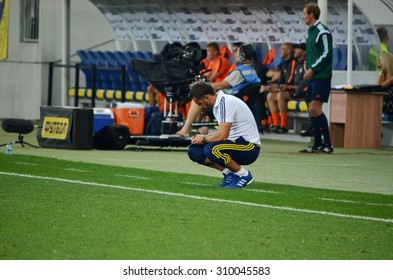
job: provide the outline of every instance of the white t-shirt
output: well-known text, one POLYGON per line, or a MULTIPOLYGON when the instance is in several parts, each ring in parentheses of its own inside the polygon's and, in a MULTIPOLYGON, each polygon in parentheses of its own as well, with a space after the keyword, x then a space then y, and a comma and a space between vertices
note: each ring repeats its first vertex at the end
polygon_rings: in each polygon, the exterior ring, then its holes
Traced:
POLYGON ((258 131, 256 122, 253 115, 251 111, 244 101, 234 96, 226 94, 221 90, 217 92, 217 98, 213 108, 213 113, 215 117, 219 124, 225 122, 232 123, 232 124, 228 138, 228 140, 235 141, 237 138, 242 137, 247 141, 256 144, 260 144, 260 136, 258 131))
MULTIPOLYGON (((241 71, 237 69, 236 69, 234 70, 228 74, 228 76, 224 79, 232 86, 230 87, 234 87, 244 82, 244 77, 241 71)), ((224 91, 225 93, 225 90, 224 91)))

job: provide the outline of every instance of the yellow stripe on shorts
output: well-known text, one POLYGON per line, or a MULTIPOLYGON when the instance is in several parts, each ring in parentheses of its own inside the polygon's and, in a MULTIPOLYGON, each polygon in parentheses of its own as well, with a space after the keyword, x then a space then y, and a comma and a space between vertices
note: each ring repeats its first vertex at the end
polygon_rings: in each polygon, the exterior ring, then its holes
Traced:
POLYGON ((255 146, 255 144, 251 143, 246 144, 248 145, 241 145, 233 143, 229 144, 225 143, 227 144, 220 144, 213 147, 212 152, 213 155, 217 157, 215 158, 222 159, 224 162, 226 166, 230 161, 230 156, 226 153, 222 153, 221 150, 226 149, 228 149, 238 151, 251 151, 255 146))

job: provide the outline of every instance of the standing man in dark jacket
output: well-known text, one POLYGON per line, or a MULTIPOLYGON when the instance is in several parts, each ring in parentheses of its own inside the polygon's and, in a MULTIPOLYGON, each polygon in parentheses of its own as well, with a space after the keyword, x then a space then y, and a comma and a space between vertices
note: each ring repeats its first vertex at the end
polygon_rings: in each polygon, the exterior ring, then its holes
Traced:
POLYGON ((323 104, 328 102, 331 88, 332 70, 332 37, 331 33, 327 27, 321 23, 319 19, 320 13, 320 9, 315 3, 309 3, 304 6, 303 13, 303 19, 305 24, 309 26, 306 44, 306 53, 307 69, 304 75, 304 80, 309 80, 306 100, 309 104, 309 113, 311 117, 311 121, 314 135, 314 144, 299 152, 303 153, 313 153, 317 152, 324 153, 333 153, 333 147, 331 143, 328 121, 322 110, 323 104), (324 143, 322 143, 322 136, 323 134, 324 143))

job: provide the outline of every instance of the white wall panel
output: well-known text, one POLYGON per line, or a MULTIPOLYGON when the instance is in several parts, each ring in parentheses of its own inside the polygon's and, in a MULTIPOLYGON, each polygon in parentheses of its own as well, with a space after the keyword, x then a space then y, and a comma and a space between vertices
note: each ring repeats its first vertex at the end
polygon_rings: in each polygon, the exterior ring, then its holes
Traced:
MULTIPOLYGON (((61 37, 62 0, 40 0, 40 20, 39 43, 20 43, 20 1, 10 1, 9 34, 9 55, 8 60, 0 62, 0 118, 18 118, 39 119, 39 107, 47 103, 48 67, 49 61, 59 61, 61 57, 62 35, 61 37)), ((100 45, 104 42, 110 42, 96 48, 97 49, 116 50, 116 43, 111 28, 107 21, 93 4, 87 0, 71 1, 71 55, 78 49, 85 49, 100 45)), ((55 73, 53 102, 54 106, 60 104, 60 77, 58 68, 55 73)), ((72 61, 80 61, 76 56, 72 61)))

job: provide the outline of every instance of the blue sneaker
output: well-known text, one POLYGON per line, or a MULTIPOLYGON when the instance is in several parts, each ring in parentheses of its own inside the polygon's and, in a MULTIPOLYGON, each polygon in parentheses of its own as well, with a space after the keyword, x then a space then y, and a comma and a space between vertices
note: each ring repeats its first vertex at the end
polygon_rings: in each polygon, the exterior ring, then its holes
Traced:
POLYGON ((230 174, 224 174, 224 177, 221 183, 221 184, 217 185, 220 187, 224 187, 231 184, 234 179, 237 176, 233 173, 228 173, 230 174))
POLYGON ((231 184, 225 186, 225 187, 230 188, 243 188, 250 184, 254 181, 254 177, 252 175, 250 171, 249 172, 247 176, 243 176, 241 177, 235 176, 234 179, 231 184))

